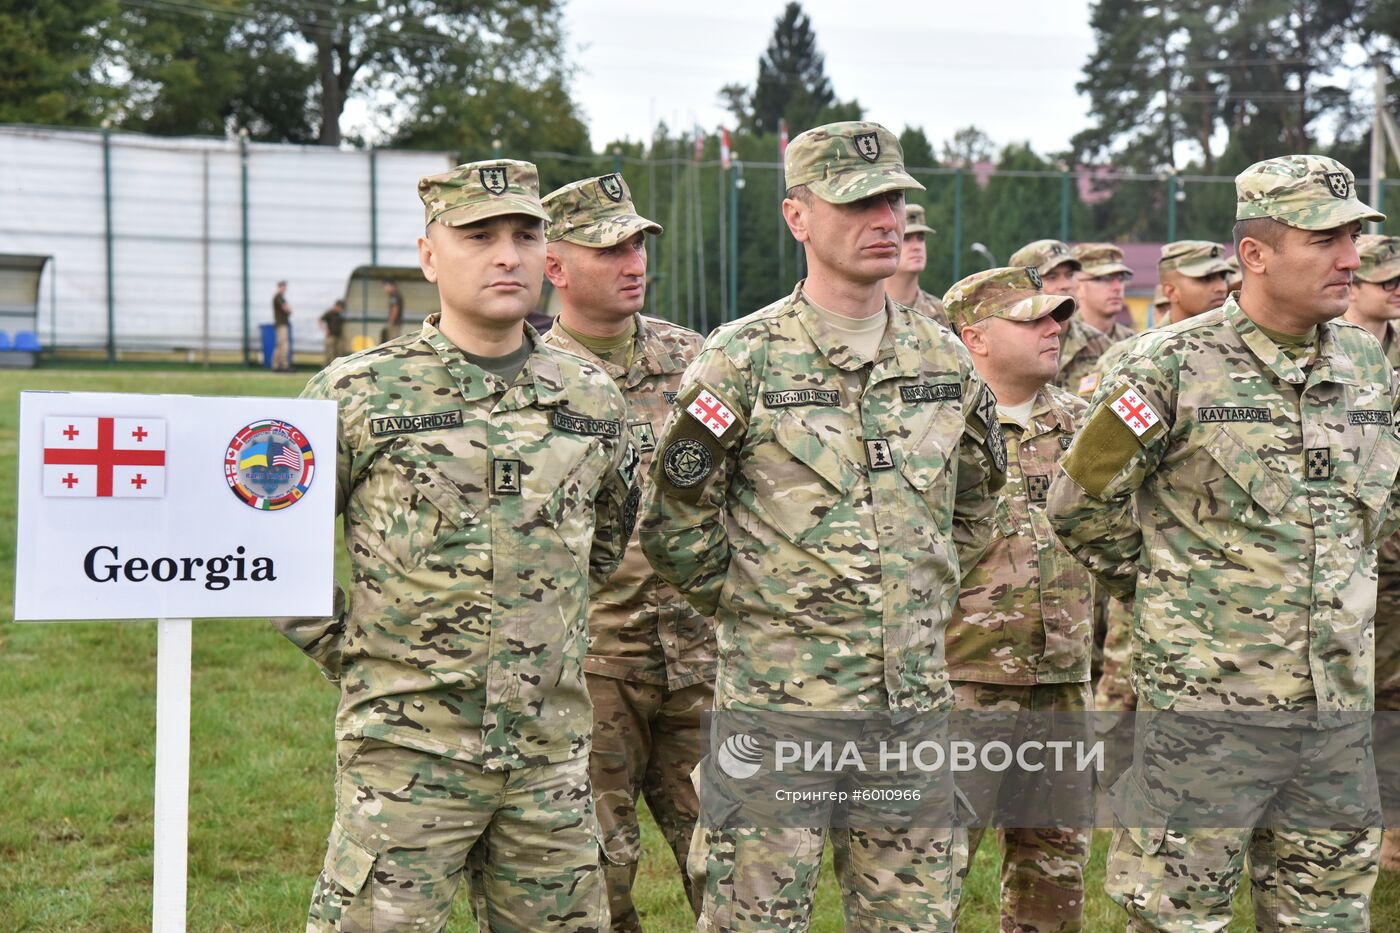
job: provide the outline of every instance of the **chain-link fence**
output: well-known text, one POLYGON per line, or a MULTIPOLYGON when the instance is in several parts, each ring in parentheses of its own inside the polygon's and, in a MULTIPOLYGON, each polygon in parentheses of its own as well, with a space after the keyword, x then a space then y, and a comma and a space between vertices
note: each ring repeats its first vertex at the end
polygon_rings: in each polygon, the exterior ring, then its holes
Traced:
MULTIPOLYGON (((37 330, 50 351, 95 351, 109 358, 146 351, 222 352, 226 358, 255 361, 275 282, 287 278, 301 348, 318 342, 317 316, 336 298, 351 298, 355 308, 378 308, 377 288, 347 295, 352 272, 360 266, 417 266, 415 243, 423 221, 415 181, 451 163, 448 153, 245 144, 235 140, 175 139, 26 127, 0 127, 0 254, 50 255, 37 330)), ((714 158, 696 159, 689 140, 655 143, 646 159, 620 151, 586 157, 541 151, 521 155, 538 164, 544 191, 586 176, 621 171, 640 211, 666 229, 651 241, 648 312, 706 332, 786 295, 804 272, 803 251, 788 233, 779 208, 784 190, 781 162, 737 159, 726 167, 714 158)), ((1234 193, 1232 177, 1143 175, 1097 170, 1017 170, 981 165, 969 169, 910 167, 926 190, 910 197, 926 206, 931 235, 922 286, 937 295, 962 276, 1006 260, 1017 247, 1038 238, 1122 242, 1139 274, 1129 288, 1141 308, 1155 283, 1156 245, 1181 237, 1228 242, 1233 222, 1234 193)), ((1388 191, 1368 192, 1382 210, 1388 191)), ((411 324, 423 311, 408 306, 404 320, 411 324)))
MULTIPOLYGON (((1233 176, 1131 174, 1091 169, 1056 171, 1010 170, 987 166, 970 169, 910 167, 909 172, 927 188, 908 197, 926 206, 928 222, 937 232, 928 238, 928 262, 920 284, 939 296, 954 282, 995 262, 1003 265, 1017 248, 1035 239, 1054 238, 1068 242, 1109 241, 1129 246, 1138 274, 1129 287, 1144 306, 1155 285, 1157 246, 1178 239, 1201 239, 1230 244, 1235 208, 1233 176)), ((652 280, 648 312, 705 331, 783 297, 803 273, 801 249, 789 235, 779 210, 784 186, 779 162, 735 161, 726 169, 716 160, 693 161, 678 146, 674 157, 646 159, 607 154, 585 158, 545 152, 532 153, 546 183, 562 184, 587 175, 622 171, 640 211, 667 229, 649 245, 652 280)), ((1389 188, 1400 182, 1387 181, 1379 193, 1360 187, 1382 211, 1389 188)))

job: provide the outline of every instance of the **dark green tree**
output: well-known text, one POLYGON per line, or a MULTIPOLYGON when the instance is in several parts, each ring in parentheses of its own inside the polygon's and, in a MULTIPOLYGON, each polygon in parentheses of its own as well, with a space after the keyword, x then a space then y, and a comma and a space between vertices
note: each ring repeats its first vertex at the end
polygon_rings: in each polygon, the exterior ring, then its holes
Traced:
POLYGON ((752 88, 737 83, 724 86, 720 91, 721 100, 734 116, 739 127, 759 135, 777 133, 784 118, 792 135, 824 122, 859 118, 862 110, 857 102, 838 102, 825 71, 824 58, 819 51, 810 19, 797 2, 789 2, 775 23, 774 32, 764 53, 760 58, 757 79, 752 88))
MULTIPOLYGON (((417 148, 444 148, 458 153, 463 162, 493 157, 494 143, 499 140, 503 156, 526 159, 536 152, 553 152, 584 157, 591 155, 589 132, 560 75, 555 74, 532 86, 515 81, 485 81, 465 92, 457 88, 445 88, 428 93, 410 119, 400 126, 392 139, 395 145, 417 148)), ((574 178, 541 177, 542 192, 574 178)), ((547 167, 541 163, 541 172, 547 174, 547 167)))
POLYGON ((440 93, 466 94, 486 86, 515 82, 527 88, 541 86, 559 72, 564 57, 561 0, 322 0, 291 5, 280 0, 247 0, 252 17, 244 28, 267 43, 280 36, 295 36, 310 46, 314 80, 311 96, 317 141, 328 146, 341 143, 340 118, 349 99, 357 95, 372 101, 392 101, 379 109, 390 128, 402 122, 421 122, 422 111, 437 107, 440 93))
POLYGON ((1150 172, 1177 169, 1183 154, 1205 172, 1213 172, 1222 137, 1249 160, 1317 148, 1319 125, 1346 113, 1351 93, 1336 77, 1348 47, 1368 40, 1362 22, 1378 0, 1097 0, 1090 14, 1096 42, 1078 89, 1089 96, 1092 126, 1074 137, 1074 150, 1079 159, 1150 172))
POLYGON ((126 128, 166 135, 222 135, 235 127, 247 128, 253 138, 271 141, 314 142, 312 83, 316 72, 308 62, 301 60, 289 37, 248 28, 249 5, 247 0, 209 0, 203 7, 126 6, 113 31, 123 67, 129 74, 118 123, 126 128))
POLYGON ((107 116, 118 92, 102 80, 101 67, 106 55, 104 36, 118 9, 116 0, 52 0, 42 3, 6 4, 0 11, 0 122, 94 126, 107 116))

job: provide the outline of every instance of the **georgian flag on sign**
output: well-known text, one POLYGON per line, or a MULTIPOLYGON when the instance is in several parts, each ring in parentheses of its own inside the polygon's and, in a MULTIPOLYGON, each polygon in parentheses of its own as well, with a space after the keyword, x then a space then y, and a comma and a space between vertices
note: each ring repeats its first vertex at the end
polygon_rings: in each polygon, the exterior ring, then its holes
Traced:
POLYGON ((1143 398, 1130 386, 1112 406, 1112 410, 1139 438, 1160 421, 1159 417, 1143 398))
POLYGON ((49 416, 44 419, 43 495, 47 497, 67 497, 162 498, 165 491, 166 426, 163 418, 99 417, 88 416, 49 416))
POLYGON ((716 437, 722 437, 735 420, 734 414, 711 392, 702 390, 685 410, 695 418, 716 437))

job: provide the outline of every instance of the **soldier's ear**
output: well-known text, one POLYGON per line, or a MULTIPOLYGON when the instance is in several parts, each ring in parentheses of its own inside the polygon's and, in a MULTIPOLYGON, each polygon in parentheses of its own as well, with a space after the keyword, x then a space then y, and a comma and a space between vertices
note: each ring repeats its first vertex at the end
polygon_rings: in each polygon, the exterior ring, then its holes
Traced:
POLYGON ((1257 275, 1263 273, 1269 260, 1277 251, 1267 243, 1251 236, 1246 236, 1241 239, 1238 245, 1237 252, 1242 270, 1257 275))
POLYGON ((782 210, 784 218, 794 238, 800 243, 806 243, 809 238, 808 224, 809 208, 801 199, 789 197, 782 202, 782 210))
POLYGON ((432 242, 428 235, 418 237, 417 243, 420 267, 426 280, 431 283, 437 283, 436 258, 432 242))
POLYGON ((547 248, 545 270, 545 276, 556 289, 567 287, 567 272, 554 244, 550 244, 547 248))
POLYGON ((964 345, 972 355, 982 357, 987 355, 988 349, 986 334, 979 328, 972 325, 965 325, 959 330, 959 335, 964 345))

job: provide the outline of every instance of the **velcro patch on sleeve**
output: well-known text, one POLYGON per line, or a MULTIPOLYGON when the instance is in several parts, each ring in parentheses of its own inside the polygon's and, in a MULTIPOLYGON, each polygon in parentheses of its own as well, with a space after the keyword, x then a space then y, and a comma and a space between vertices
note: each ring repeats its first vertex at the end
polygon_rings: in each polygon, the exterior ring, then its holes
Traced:
POLYGON ((691 387, 679 397, 677 403, 684 414, 676 423, 691 423, 699 426, 723 447, 727 448, 742 435, 747 425, 746 420, 740 415, 739 410, 717 391, 701 383, 691 387))
POLYGON ((726 455, 726 449, 742 437, 747 424, 736 408, 714 391, 701 384, 690 388, 677 400, 681 413, 673 419, 665 437, 660 441, 652 469, 652 479, 663 494, 691 504, 697 503, 726 455))

